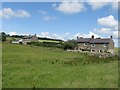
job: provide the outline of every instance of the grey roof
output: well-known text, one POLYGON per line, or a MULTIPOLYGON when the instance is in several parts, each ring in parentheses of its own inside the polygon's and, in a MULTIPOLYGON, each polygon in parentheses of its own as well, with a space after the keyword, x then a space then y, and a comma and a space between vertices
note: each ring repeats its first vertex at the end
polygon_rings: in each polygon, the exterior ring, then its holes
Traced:
POLYGON ((87 38, 80 38, 76 40, 78 41, 76 42, 80 43, 84 43, 97 44, 103 44, 101 43, 108 44, 110 42, 110 38, 109 38, 104 39, 106 38, 102 39, 95 38, 97 39, 87 38))
POLYGON ((90 42, 90 38, 80 38, 76 40, 78 41, 76 42, 82 43, 86 43, 90 42))
POLYGON ((22 37, 25 38, 32 38, 34 36, 30 35, 28 36, 22 37))
POLYGON ((92 43, 98 44, 102 43, 107 44, 110 42, 110 39, 93 39, 95 40, 89 40, 91 41, 88 43, 94 44, 92 43))

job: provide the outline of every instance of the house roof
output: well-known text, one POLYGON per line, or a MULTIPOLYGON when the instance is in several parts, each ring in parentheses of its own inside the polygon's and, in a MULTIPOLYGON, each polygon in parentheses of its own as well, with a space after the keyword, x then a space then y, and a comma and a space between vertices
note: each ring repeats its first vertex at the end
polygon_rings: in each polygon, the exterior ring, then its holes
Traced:
POLYGON ((86 43, 90 42, 90 38, 79 38, 78 37, 77 42, 82 43, 86 43))
POLYGON ((98 38, 94 38, 96 39, 90 38, 78 38, 77 41, 79 43, 84 43, 97 44, 108 44, 110 42, 110 38, 105 38, 107 39, 103 38, 104 39, 98 38))
POLYGON ((90 40, 90 42, 88 43, 94 44, 92 43, 99 44, 108 44, 110 41, 110 39, 93 39, 95 40, 90 40))
POLYGON ((36 35, 31 36, 33 35, 31 35, 23 37, 24 39, 27 38, 31 38, 35 36, 36 35))
POLYGON ((31 36, 24 36, 26 37, 22 37, 25 38, 31 38, 31 36))

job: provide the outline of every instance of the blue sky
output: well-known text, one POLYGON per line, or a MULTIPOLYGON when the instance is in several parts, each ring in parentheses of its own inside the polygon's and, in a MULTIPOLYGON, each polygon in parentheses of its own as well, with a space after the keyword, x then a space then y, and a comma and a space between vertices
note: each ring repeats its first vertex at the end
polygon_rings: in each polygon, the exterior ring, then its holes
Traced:
POLYGON ((20 34, 37 34, 38 36, 45 37, 56 38, 65 40, 68 39, 76 38, 76 36, 90 37, 92 34, 96 36, 94 37, 108 37, 112 34, 117 46, 117 40, 119 36, 117 26, 118 20, 117 3, 103 2, 56 2, 9 2, 3 2, 2 5, 2 10, 1 8, 2 15, 0 12, 0 16, 2 20, 2 26, 1 30, 11 35, 20 34))

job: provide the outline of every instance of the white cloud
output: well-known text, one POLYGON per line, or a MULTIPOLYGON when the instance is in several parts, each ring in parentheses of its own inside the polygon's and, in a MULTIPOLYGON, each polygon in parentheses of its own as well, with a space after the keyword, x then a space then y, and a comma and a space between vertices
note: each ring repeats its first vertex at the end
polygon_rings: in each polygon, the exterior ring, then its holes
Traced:
POLYGON ((118 30, 118 26, 117 26, 113 28, 115 29, 113 30, 118 30))
POLYGON ((16 32, 10 32, 6 34, 9 34, 10 36, 14 35, 18 35, 18 33, 16 32))
POLYGON ((114 39, 116 39, 120 38, 120 31, 116 30, 112 30, 111 28, 102 28, 98 30, 96 29, 95 29, 92 31, 98 34, 101 34, 104 35, 102 34, 107 35, 111 36, 112 35, 114 39))
POLYGON ((61 36, 63 35, 59 35, 55 33, 51 35, 51 38, 55 39, 59 39, 64 40, 64 37, 61 36))
POLYGON ((62 36, 55 33, 51 34, 53 33, 46 32, 42 32, 38 35, 36 36, 41 37, 45 37, 55 39, 62 39, 63 41, 63 38, 61 37, 62 36))
POLYGON ((36 36, 43 37, 45 37, 55 39, 59 39, 63 40, 74 39, 73 35, 67 32, 68 33, 61 34, 53 33, 45 32, 42 32, 36 36))
POLYGON ((102 8, 108 5, 110 5, 113 10, 117 10, 118 8, 118 0, 87 0, 88 5, 90 5, 91 6, 93 10, 97 10, 102 8))
POLYGON ((92 7, 93 11, 94 10, 100 9, 109 3, 107 2, 91 2, 91 0, 89 0, 88 4, 92 7))
POLYGON ((115 47, 120 47, 120 42, 119 41, 120 39, 113 39, 114 43, 115 43, 115 47))
POLYGON ((111 29, 109 28, 102 28, 98 30, 96 29, 92 30, 96 33, 101 34, 111 34, 111 29))
POLYGON ((0 17, 6 19, 10 19, 15 17, 20 18, 29 17, 30 15, 27 11, 23 10, 18 10, 14 11, 13 9, 9 8, 3 8, 0 12, 0 17))
POLYGON ((9 34, 10 36, 15 35, 31 35, 27 33, 19 33, 12 31, 14 32, 9 32, 5 34, 9 34))
POLYGON ((114 10, 118 10, 118 2, 112 2, 111 4, 112 6, 113 11, 114 10))
POLYGON ((64 13, 67 14, 75 14, 83 11, 85 8, 82 2, 78 1, 75 2, 71 1, 63 1, 62 3, 58 4, 55 3, 52 5, 54 9, 64 13))
POLYGON ((43 10, 39 10, 38 13, 45 15, 49 13, 43 10))
POLYGON ((29 17, 31 15, 26 11, 22 10, 18 10, 14 13, 17 14, 13 16, 20 17, 29 17))
POLYGON ((55 3, 51 5, 53 6, 51 7, 54 7, 54 9, 57 5, 57 3, 55 3))
POLYGON ((2 17, 2 11, 0 9, 0 17, 2 17))
POLYGON ((52 16, 43 16, 43 18, 45 21, 56 20, 56 17, 52 16))
POLYGON ((120 31, 114 31, 112 32, 113 38, 119 39, 118 38, 120 39, 120 31))
MULTIPOLYGON (((66 1, 68 0, 63 0, 62 2, 58 4, 59 3, 56 3, 52 4, 52 7, 56 10, 57 10, 66 14, 74 14, 79 13, 85 10, 86 10, 84 1, 80 0, 72 0, 66 1)), ((91 5, 92 10, 97 10, 102 8, 106 6, 110 6, 112 10, 116 10, 117 12, 118 8, 118 0, 113 0, 115 1, 111 0, 86 0, 86 2, 90 7, 91 5)))
POLYGON ((54 16, 48 15, 48 12, 47 12, 43 10, 39 10, 38 13, 42 14, 42 16, 43 20, 48 21, 55 20, 58 19, 54 16))
POLYGON ((47 12, 43 10, 39 10, 38 13, 42 14, 42 16, 43 20, 48 21, 55 20, 58 19, 54 16, 48 15, 48 12, 47 12))
POLYGON ((101 18, 100 18, 96 21, 98 21, 98 24, 108 27, 117 27, 118 25, 118 21, 113 17, 115 16, 110 15, 109 16, 101 18))
POLYGON ((109 16, 101 18, 100 17, 97 21, 99 25, 103 26, 103 28, 97 29, 99 30, 95 29, 92 31, 96 33, 98 34, 109 35, 109 36, 112 35, 114 39, 116 39, 120 38, 120 32, 118 30, 118 20, 115 19, 114 16, 110 15, 109 16))
POLYGON ((87 34, 84 34, 78 33, 74 35, 75 38, 78 37, 90 38, 93 34, 95 38, 101 37, 100 36, 91 31, 87 34))
POLYGON ((69 35, 71 34, 67 32, 66 34, 65 32, 65 35, 69 35))
POLYGON ((49 36, 49 32, 41 32, 40 36, 41 35, 43 37, 48 37, 49 36))

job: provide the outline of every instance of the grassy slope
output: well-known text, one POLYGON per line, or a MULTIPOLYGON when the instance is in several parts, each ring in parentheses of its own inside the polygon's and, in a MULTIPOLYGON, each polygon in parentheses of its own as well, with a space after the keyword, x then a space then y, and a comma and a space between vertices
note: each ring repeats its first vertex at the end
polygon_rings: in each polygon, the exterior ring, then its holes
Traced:
POLYGON ((120 50, 120 48, 116 47, 115 48, 114 50, 117 55, 120 50))
POLYGON ((2 43, 0 41, 0 89, 2 89, 2 43))
POLYGON ((118 83, 117 81, 118 79, 118 66, 117 61, 113 61, 108 63, 101 63, 85 64, 71 65, 65 64, 63 63, 74 58, 78 58, 81 60, 85 60, 87 57, 84 55, 79 53, 71 52, 66 52, 62 50, 57 49, 53 49, 38 47, 32 47, 8 44, 3 44, 3 87, 8 87, 6 88, 15 87, 24 87, 28 88, 39 87, 43 88, 48 87, 48 88, 55 87, 59 88, 60 87, 66 88, 70 87, 77 88, 93 88, 91 87, 98 88, 102 87, 107 88, 111 88, 117 87, 118 83))
POLYGON ((37 40, 40 42, 52 42, 59 43, 61 41, 57 41, 49 40, 37 40))

